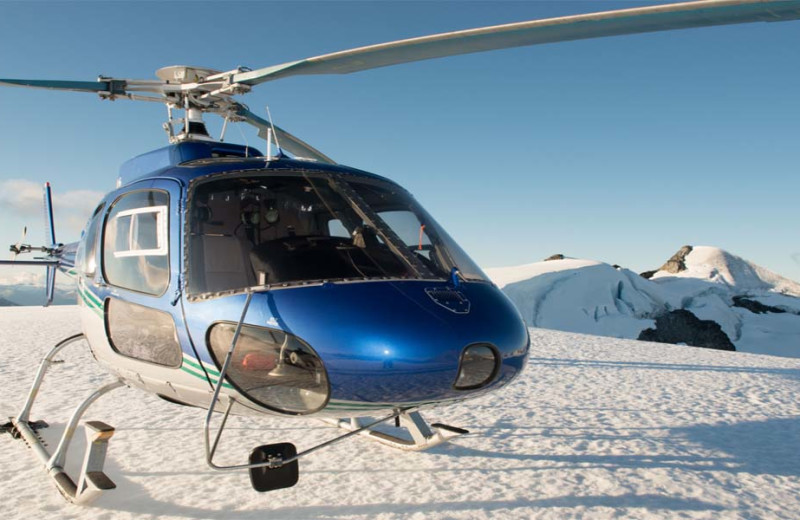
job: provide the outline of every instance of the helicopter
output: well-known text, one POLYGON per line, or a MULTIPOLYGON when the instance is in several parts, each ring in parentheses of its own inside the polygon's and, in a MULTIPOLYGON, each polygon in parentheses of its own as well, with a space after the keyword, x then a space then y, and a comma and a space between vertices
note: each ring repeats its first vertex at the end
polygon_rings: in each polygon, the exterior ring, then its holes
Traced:
POLYGON ((513 47, 626 34, 762 21, 774 22, 800 19, 800 0, 706 0, 507 24, 434 35, 352 49, 253 70, 241 67, 226 71, 190 66, 170 66, 156 70, 156 81, 100 77, 95 81, 0 79, 0 85, 93 93, 105 100, 123 99, 165 103, 168 120, 163 126, 170 144, 123 163, 115 188, 98 203, 77 243, 57 243, 49 183, 44 190, 47 233, 43 247, 18 242, 10 247, 15 258, 2 264, 46 267, 46 301, 52 302, 57 270, 76 279, 82 331, 57 343, 43 359, 25 404, 4 428, 30 445, 59 490, 70 502, 86 503, 116 486, 102 469, 114 428, 100 421, 85 421, 88 448, 77 479, 64 470, 70 444, 85 412, 99 398, 122 386, 138 388, 172 403, 206 409, 203 431, 206 463, 215 471, 248 471, 254 490, 269 491, 295 486, 299 479, 299 459, 356 434, 402 450, 424 450, 467 433, 465 429, 423 419, 422 411, 483 396, 510 384, 525 368, 531 339, 519 313, 508 299, 408 191, 389 179, 337 163, 326 154, 252 111, 236 98, 267 82, 298 75, 345 74, 408 62, 513 47), (36 433, 45 423, 29 420, 41 384, 59 352, 85 340, 97 362, 115 377, 78 405, 52 453, 36 433), (246 464, 220 465, 214 458, 230 415, 317 417, 347 433, 301 452, 291 443, 266 444, 253 449, 246 464), (222 141, 228 122, 252 124, 265 140, 266 150, 222 141), (206 113, 224 118, 222 137, 213 139, 204 124, 206 113), (16 260, 16 254, 43 253, 35 260, 16 260), (392 421, 400 431, 389 433, 379 425, 392 421))

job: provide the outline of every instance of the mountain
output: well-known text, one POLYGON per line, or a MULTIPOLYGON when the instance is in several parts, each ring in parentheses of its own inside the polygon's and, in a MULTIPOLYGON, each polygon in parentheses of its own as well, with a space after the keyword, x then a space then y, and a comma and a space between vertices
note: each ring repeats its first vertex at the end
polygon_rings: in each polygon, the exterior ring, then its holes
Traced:
POLYGON ((639 339, 800 358, 800 284, 718 248, 703 246, 685 246, 657 270, 639 274, 626 269, 596 261, 561 258, 514 267, 487 269, 487 274, 514 302, 530 326, 622 338, 639 339))
MULTIPOLYGON (((45 290, 43 286, 26 286, 0 286, 0 306, 12 305, 27 306, 38 306, 43 305, 45 298, 45 290)), ((53 304, 56 305, 75 305, 77 296, 75 289, 68 289, 61 287, 56 287, 53 304)))
MULTIPOLYGON (((45 300, 45 282, 43 274, 21 271, 7 277, 0 278, 0 306, 42 306, 45 300)), ((77 294, 73 280, 58 275, 54 294, 53 305, 76 305, 77 294)))

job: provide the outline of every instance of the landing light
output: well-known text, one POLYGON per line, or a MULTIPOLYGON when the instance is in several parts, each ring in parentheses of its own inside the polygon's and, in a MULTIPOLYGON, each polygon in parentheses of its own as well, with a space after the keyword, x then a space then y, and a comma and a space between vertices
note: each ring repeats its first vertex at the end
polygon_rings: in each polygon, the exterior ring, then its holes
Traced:
MULTIPOLYGON (((282 331, 249 325, 243 325, 226 378, 239 391, 255 402, 275 411, 292 414, 305 414, 317 412, 328 403, 330 389, 326 371, 320 358, 312 348, 298 338, 282 331)), ((218 367, 222 364, 230 347, 236 327, 234 323, 223 322, 213 325, 209 330, 208 341, 218 367)))
POLYGON ((458 376, 454 385, 455 389, 460 390, 467 390, 480 388, 491 382, 497 374, 500 364, 500 359, 496 349, 492 346, 487 344, 469 345, 464 351, 461 357, 458 376))

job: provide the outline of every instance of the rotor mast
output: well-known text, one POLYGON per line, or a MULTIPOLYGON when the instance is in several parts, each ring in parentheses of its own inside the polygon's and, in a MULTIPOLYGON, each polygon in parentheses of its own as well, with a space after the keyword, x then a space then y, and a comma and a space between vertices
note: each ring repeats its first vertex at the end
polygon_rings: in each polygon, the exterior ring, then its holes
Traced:
POLYGON ((212 69, 187 66, 170 66, 156 70, 156 75, 163 83, 159 82, 163 93, 162 101, 167 105, 168 119, 163 126, 171 144, 189 140, 215 140, 209 135, 203 119, 203 112, 217 113, 226 120, 244 120, 237 117, 238 103, 231 99, 231 95, 244 94, 250 90, 250 86, 235 84, 231 80, 234 74, 240 73, 246 69, 240 68, 227 72, 220 72, 212 69), (183 117, 179 118, 175 117, 174 110, 183 110, 183 117), (184 125, 180 131, 176 131, 176 125, 179 121, 184 125))

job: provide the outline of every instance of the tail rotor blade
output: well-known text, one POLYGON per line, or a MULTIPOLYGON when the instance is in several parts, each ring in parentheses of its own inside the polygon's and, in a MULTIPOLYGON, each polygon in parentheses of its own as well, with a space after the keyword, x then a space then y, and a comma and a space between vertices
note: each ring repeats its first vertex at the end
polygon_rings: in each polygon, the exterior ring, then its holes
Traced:
POLYGON ((24 226, 21 235, 20 240, 10 248, 12 253, 11 260, 14 261, 20 252, 20 249, 23 243, 25 242, 27 233, 27 226, 24 226))
POLYGON ((44 306, 46 307, 52 304, 54 299, 55 291, 55 282, 57 271, 57 267, 52 265, 48 265, 47 268, 46 276, 45 297, 46 295, 44 306))
POLYGON ((52 202, 52 195, 49 181, 44 185, 43 198, 44 214, 46 235, 45 239, 48 246, 52 247, 56 245, 56 240, 54 226, 54 222, 52 202))

